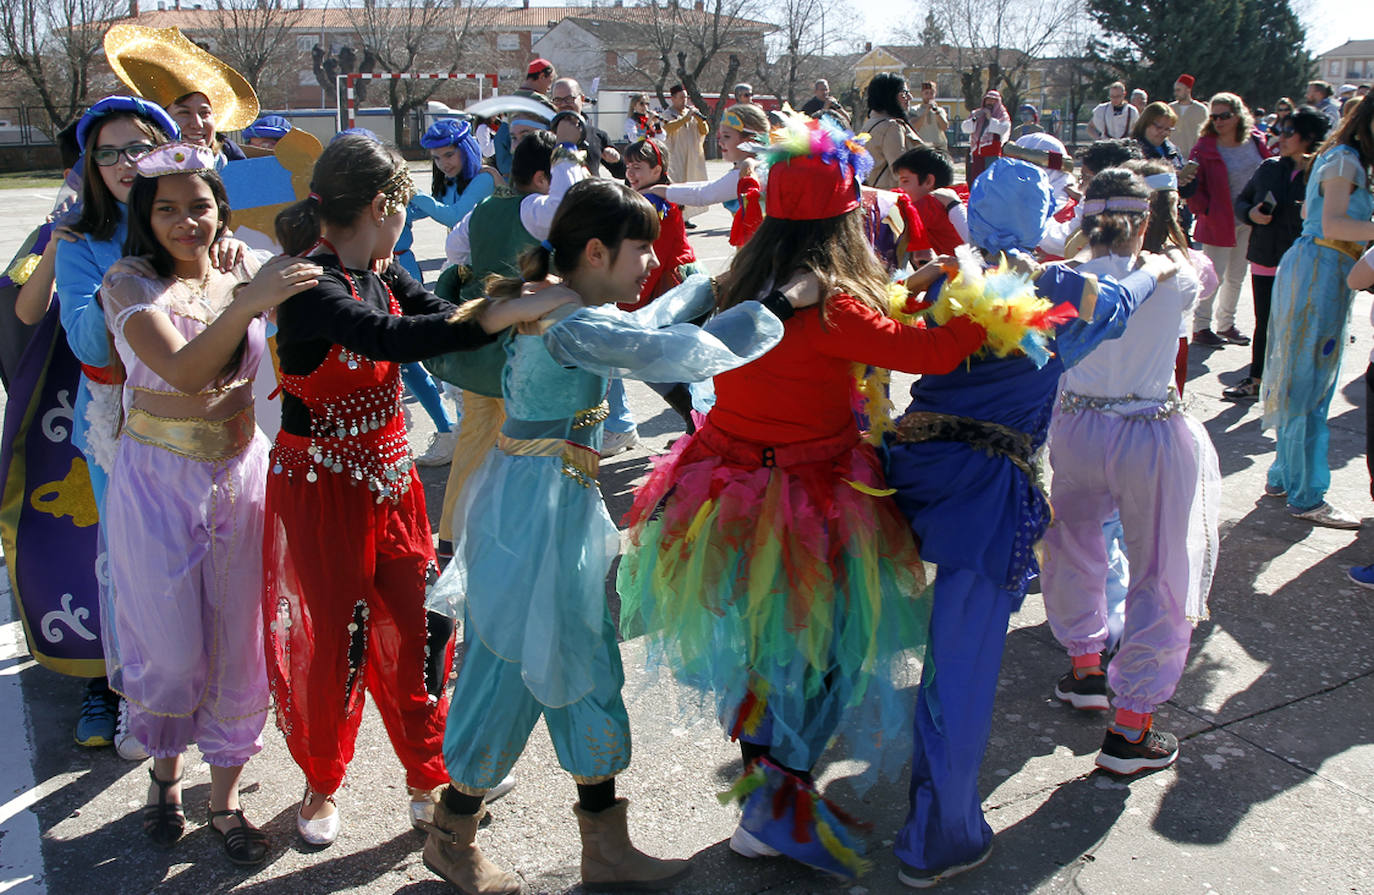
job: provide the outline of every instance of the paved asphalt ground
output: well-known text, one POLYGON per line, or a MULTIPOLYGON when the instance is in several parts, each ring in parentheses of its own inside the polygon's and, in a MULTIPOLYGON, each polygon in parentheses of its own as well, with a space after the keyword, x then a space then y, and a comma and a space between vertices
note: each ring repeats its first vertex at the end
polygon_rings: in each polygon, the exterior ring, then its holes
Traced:
MULTIPOLYGON (((1192 413, 1207 423, 1222 462, 1224 539, 1209 620, 1197 628, 1183 682, 1157 721, 1184 741, 1176 767, 1124 783, 1092 769, 1105 721, 1058 705, 1051 689, 1068 662, 1048 630, 1037 594, 1013 619, 982 783, 987 816, 998 836, 990 863, 939 888, 952 893, 1374 893, 1374 596, 1345 578, 1346 567, 1374 560, 1374 535, 1313 528, 1287 516, 1281 503, 1260 498, 1272 447, 1253 406, 1220 402, 1221 388, 1244 375, 1249 350, 1233 347, 1192 355, 1188 395, 1192 413)), ((77 748, 70 735, 84 684, 37 667, 26 655, 17 621, 0 620, 0 720, 7 732, 0 753, 0 893, 393 893, 436 895, 451 890, 418 860, 423 837, 409 829, 401 770, 372 709, 365 720, 348 781, 339 794, 344 833, 327 851, 310 851, 294 835, 294 813, 304 782, 270 723, 263 752, 248 765, 244 807, 272 836, 271 858, 251 874, 231 867, 204 822, 209 769, 193 758, 187 772, 188 835, 171 851, 156 850, 141 835, 139 813, 147 787, 146 770, 105 751, 77 748)), ((641 642, 623 643, 636 755, 619 788, 631 801, 630 826, 637 843, 656 854, 693 859, 694 873, 675 890, 684 893, 888 893, 901 891, 890 844, 906 813, 905 779, 857 793, 843 743, 832 750, 820 773, 827 794, 873 826, 865 835, 875 867, 858 881, 838 882, 780 859, 749 861, 731 854, 726 843, 738 813, 714 798, 738 772, 738 752, 684 691, 646 668, 641 642)), ((576 890, 579 854, 571 782, 558 768, 542 723, 516 769, 518 789, 494 807, 494 820, 478 841, 496 863, 519 872, 529 893, 576 890)), ((1368 294, 1357 299, 1339 388, 1331 409, 1332 502, 1368 513, 1362 374, 1371 346, 1368 294)), ((617 519, 653 458, 677 432, 677 421, 652 392, 632 383, 629 392, 644 443, 604 464, 601 486, 617 519)), ((0 191, 0 258, 6 258, 49 207, 47 190, 0 191)), ((707 265, 719 270, 728 258, 724 212, 705 214, 692 238, 707 265)), ((416 228, 416 248, 432 280, 442 254, 441 229, 425 221, 416 228)), ((439 506, 445 468, 424 472, 431 507, 439 506)), ((431 432, 423 412, 413 404, 416 450, 423 450, 431 432)), ((1248 294, 1242 298, 1241 329, 1252 326, 1248 294)))

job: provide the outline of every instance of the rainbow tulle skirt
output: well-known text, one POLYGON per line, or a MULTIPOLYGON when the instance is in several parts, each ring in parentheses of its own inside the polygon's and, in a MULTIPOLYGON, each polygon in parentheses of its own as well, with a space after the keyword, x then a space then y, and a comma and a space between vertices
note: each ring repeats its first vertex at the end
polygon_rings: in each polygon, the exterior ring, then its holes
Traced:
POLYGON ((853 756, 894 774, 905 760, 913 695, 896 692, 918 681, 930 610, 923 567, 910 529, 887 492, 876 453, 852 430, 839 436, 788 445, 765 445, 738 439, 713 426, 710 420, 695 435, 680 439, 640 489, 626 519, 630 543, 618 569, 622 631, 627 636, 649 634, 651 661, 667 662, 679 679, 714 698, 718 715, 732 735, 769 746, 775 759, 789 768, 810 769, 837 729, 846 735, 853 756))

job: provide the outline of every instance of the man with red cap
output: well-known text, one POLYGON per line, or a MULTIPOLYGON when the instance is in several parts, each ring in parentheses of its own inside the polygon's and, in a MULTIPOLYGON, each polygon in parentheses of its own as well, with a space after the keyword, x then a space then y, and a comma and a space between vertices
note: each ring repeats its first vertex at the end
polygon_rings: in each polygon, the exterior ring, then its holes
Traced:
POLYGON ((1194 76, 1185 73, 1179 76, 1174 85, 1175 102, 1170 103, 1170 107, 1177 117, 1173 140, 1182 158, 1188 158, 1199 137, 1200 131, 1209 114, 1209 107, 1193 98, 1192 91, 1195 81, 1194 76))
POLYGON ((549 60, 540 57, 531 61, 527 68, 527 73, 521 87, 514 91, 515 95, 526 96, 547 103, 550 89, 557 76, 554 66, 549 60))

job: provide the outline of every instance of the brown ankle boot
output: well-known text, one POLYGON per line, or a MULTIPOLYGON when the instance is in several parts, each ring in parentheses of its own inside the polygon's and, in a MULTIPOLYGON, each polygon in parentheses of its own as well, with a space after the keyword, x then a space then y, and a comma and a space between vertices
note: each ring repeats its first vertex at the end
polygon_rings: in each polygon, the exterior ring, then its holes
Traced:
POLYGON ((584 887, 596 890, 635 889, 648 890, 667 888, 691 870, 687 860, 666 860, 650 857, 637 850, 630 841, 627 828, 628 800, 618 799, 609 809, 592 814, 574 804, 574 811, 579 823, 582 845, 581 875, 584 887))
POLYGON ((461 815, 451 812, 441 801, 435 805, 433 823, 421 822, 421 827, 429 832, 421 855, 425 866, 469 895, 513 895, 521 889, 521 882, 515 875, 501 870, 486 858, 473 840, 485 810, 472 815, 461 815))

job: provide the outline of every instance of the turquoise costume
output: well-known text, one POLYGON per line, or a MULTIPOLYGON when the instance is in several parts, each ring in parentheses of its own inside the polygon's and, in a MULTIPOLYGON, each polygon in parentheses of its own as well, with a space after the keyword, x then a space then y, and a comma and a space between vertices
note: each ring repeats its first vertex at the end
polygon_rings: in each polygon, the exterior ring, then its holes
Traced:
POLYGON ((438 198, 418 193, 407 206, 405 225, 394 249, 395 257, 417 281, 423 283, 424 279, 412 250, 413 240, 412 226, 415 221, 430 218, 450 229, 454 227, 483 200, 495 191, 495 179, 488 171, 481 171, 460 191, 456 180, 446 180, 444 194, 438 198))
POLYGON ((562 766, 584 785, 609 779, 628 765, 630 750, 628 719, 619 692, 624 681, 616 636, 605 600, 605 581, 612 561, 619 552, 619 533, 607 512, 596 483, 608 380, 615 377, 657 381, 700 381, 758 358, 782 338, 781 322, 756 302, 745 302, 713 318, 701 328, 684 323, 708 311, 715 301, 710 278, 698 275, 640 311, 629 313, 610 307, 583 308, 544 319, 542 334, 517 334, 507 338, 503 386, 507 415, 497 446, 474 475, 455 514, 454 530, 461 532, 453 558, 428 599, 429 609, 465 619, 469 645, 452 702, 444 739, 444 757, 455 787, 476 794, 495 786, 515 763, 537 718, 543 714, 562 766))
POLYGON ((1301 235, 1281 259, 1275 280, 1262 391, 1263 428, 1276 428, 1276 455, 1266 477, 1270 491, 1286 490, 1289 507, 1301 512, 1321 505, 1330 484, 1327 417, 1339 371, 1346 326, 1353 295, 1345 281, 1361 249, 1356 243, 1335 245, 1323 238, 1322 219, 1324 204, 1323 183, 1337 177, 1355 183, 1346 213, 1353 219, 1367 222, 1374 213, 1374 197, 1370 191, 1366 171, 1356 150, 1342 144, 1323 153, 1313 165, 1307 184, 1305 217, 1301 235))

